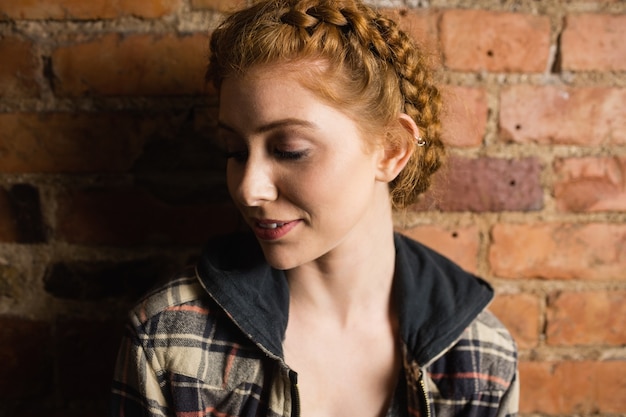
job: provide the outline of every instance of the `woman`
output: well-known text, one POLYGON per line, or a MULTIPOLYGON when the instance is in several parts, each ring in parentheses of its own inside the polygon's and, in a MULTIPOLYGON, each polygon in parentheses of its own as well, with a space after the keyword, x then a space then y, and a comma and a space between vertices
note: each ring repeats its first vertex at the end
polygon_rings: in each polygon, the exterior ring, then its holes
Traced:
POLYGON ((208 76, 219 91, 219 137, 227 156, 228 191, 253 233, 222 237, 210 243, 195 269, 148 295, 131 315, 132 322, 120 353, 114 386, 113 415, 250 416, 509 416, 517 413, 516 349, 508 333, 485 308, 493 296, 490 286, 424 246, 393 232, 392 209, 409 205, 425 190, 443 155, 439 124, 440 97, 421 52, 393 22, 355 0, 269 0, 233 14, 212 34, 208 76))

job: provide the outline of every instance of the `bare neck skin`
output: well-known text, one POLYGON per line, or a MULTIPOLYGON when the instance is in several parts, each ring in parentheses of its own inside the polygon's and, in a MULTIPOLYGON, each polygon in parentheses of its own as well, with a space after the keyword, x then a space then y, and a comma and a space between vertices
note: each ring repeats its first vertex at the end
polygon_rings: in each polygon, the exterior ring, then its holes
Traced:
POLYGON ((298 373, 302 413, 303 417, 356 415, 379 417, 385 415, 396 385, 401 362, 397 339, 397 318, 391 302, 391 293, 395 261, 395 252, 390 206, 381 203, 366 219, 363 229, 354 236, 348 236, 342 246, 325 258, 287 272, 290 289, 290 315, 284 345, 286 363, 298 373))
POLYGON ((342 326, 349 327, 363 318, 363 314, 388 317, 392 284, 395 265, 395 249, 393 237, 393 225, 390 205, 385 198, 367 213, 357 229, 343 240, 333 251, 318 259, 295 268, 286 272, 290 290, 291 311, 299 313, 312 313, 317 320, 323 318, 342 326))

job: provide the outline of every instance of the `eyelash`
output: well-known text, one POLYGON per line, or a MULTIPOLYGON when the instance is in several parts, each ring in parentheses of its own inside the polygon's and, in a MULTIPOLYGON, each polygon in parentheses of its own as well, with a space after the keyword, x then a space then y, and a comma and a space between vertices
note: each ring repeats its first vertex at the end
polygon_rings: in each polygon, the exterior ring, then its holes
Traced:
POLYGON ((276 150, 275 149, 274 154, 281 159, 286 160, 297 160, 301 159, 307 155, 307 151, 284 151, 276 150))
MULTIPOLYGON (((287 151, 275 150, 274 155, 279 159, 290 161, 296 161, 301 159, 305 157, 308 153, 306 150, 302 151, 287 151)), ((238 162, 245 162, 248 155, 248 151, 234 151, 230 152, 225 152, 226 159, 233 159, 238 162)))

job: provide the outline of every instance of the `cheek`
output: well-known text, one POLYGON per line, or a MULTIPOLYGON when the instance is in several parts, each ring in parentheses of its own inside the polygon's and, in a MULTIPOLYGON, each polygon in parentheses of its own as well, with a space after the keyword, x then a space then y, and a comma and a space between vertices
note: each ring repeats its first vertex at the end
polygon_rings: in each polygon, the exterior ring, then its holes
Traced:
POLYGON ((362 167, 358 167, 350 161, 343 160, 337 163, 328 164, 323 163, 292 173, 284 178, 282 185, 283 192, 289 195, 292 200, 318 210, 340 207, 349 203, 356 189, 361 189, 364 184, 360 182, 364 177, 361 171, 362 167))

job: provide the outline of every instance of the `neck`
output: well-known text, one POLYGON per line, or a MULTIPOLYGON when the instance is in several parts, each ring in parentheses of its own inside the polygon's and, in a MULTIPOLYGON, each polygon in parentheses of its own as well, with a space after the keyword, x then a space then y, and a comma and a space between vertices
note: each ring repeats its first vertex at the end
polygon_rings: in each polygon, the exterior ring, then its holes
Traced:
POLYGON ((330 253, 315 261, 286 272, 290 288, 291 312, 297 311, 309 317, 326 318, 342 326, 349 326, 357 321, 363 322, 363 317, 374 319, 389 319, 391 291, 395 266, 395 247, 393 239, 393 226, 391 209, 388 205, 373 211, 371 216, 372 220, 363 222, 362 230, 350 236, 330 253))

